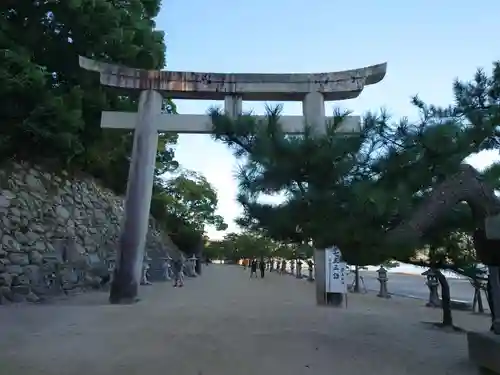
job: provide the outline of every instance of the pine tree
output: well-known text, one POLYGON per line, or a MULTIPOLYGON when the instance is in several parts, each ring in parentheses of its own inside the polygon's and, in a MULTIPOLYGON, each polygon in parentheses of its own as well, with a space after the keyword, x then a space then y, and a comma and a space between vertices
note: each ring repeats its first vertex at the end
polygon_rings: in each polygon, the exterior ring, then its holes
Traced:
MULTIPOLYGON (((462 246, 463 238, 477 226, 477 220, 466 205, 458 202, 421 234, 418 243, 405 238, 395 246, 387 238, 387 233, 415 212, 416 207, 432 193, 433 187, 461 170, 464 159, 471 154, 482 150, 499 148, 500 65, 495 62, 491 77, 479 70, 471 83, 456 81, 454 85, 455 103, 446 109, 426 104, 416 96, 412 101, 420 113, 420 121, 410 122, 407 118, 394 123, 384 111, 377 116, 369 114, 364 117, 362 134, 346 138, 335 134, 334 130, 343 116, 338 116, 324 138, 314 137, 307 128, 303 136, 286 136, 280 128, 279 109, 269 111, 263 121, 247 115, 232 120, 215 111, 211 113, 216 138, 223 141, 235 150, 235 155, 247 157, 240 172, 240 200, 245 212, 239 223, 245 226, 263 229, 271 238, 298 243, 314 242, 317 247, 339 245, 347 262, 358 265, 380 263, 391 258, 404 261, 415 261, 423 248, 431 249, 426 264, 438 268, 453 268, 459 271, 469 268, 475 257, 469 246, 462 246), (285 194, 286 200, 280 205, 262 204, 258 198, 261 193, 271 194, 280 193, 285 194)), ((498 186, 500 168, 493 167, 483 175, 498 186)), ((442 323, 452 324, 451 319, 445 318, 442 323)))
POLYGON ((273 109, 269 108, 264 119, 259 119, 250 115, 244 115, 232 120, 215 109, 211 113, 215 138, 222 141, 233 149, 236 156, 246 158, 239 173, 240 191, 238 200, 244 206, 244 216, 239 219, 239 224, 245 227, 263 230, 270 237, 283 243, 307 244, 312 241, 316 247, 323 248, 334 245, 339 246, 346 261, 360 265, 378 263, 388 258, 384 247, 374 246, 374 240, 380 240, 381 223, 377 221, 375 204, 366 199, 370 182, 372 160, 376 152, 383 144, 377 135, 385 125, 381 119, 369 115, 361 134, 347 136, 336 133, 336 129, 348 113, 336 113, 331 124, 327 124, 327 136, 317 138, 307 126, 302 136, 285 135, 280 124, 280 106, 273 109), (281 205, 262 204, 258 198, 263 194, 283 194, 287 197, 281 205))
MULTIPOLYGON (((0 162, 12 157, 28 160, 52 159, 65 167, 73 166, 84 167, 93 164, 91 169, 99 169, 94 165, 107 157, 96 157, 95 150, 105 154, 111 151, 104 148, 96 149, 94 144, 101 142, 100 114, 102 110, 116 110, 133 109, 137 106, 137 98, 121 94, 101 87, 98 76, 80 69, 78 55, 139 68, 160 69, 165 66, 165 46, 163 42, 163 32, 155 30, 154 18, 159 12, 160 0, 87 0, 23 1, 7 0, 0 4, 1 17, 0 22, 0 93, 2 126, 0 130, 0 162)), ((114 138, 114 145, 122 143, 122 134, 108 132, 107 138, 114 138)), ((128 165, 125 158, 121 164, 128 165)), ((113 168, 107 173, 113 175, 113 168)))
MULTIPOLYGON (((499 148, 497 125, 500 119, 500 64, 494 63, 492 76, 488 76, 482 71, 477 72, 472 82, 455 81, 454 86, 455 104, 445 109, 427 105, 416 97, 413 101, 420 111, 421 121, 411 124, 403 122, 395 128, 396 138, 385 154, 378 161, 375 167, 379 174, 376 184, 381 191, 394 196, 394 223, 398 224, 406 218, 406 225, 398 225, 398 229, 389 236, 392 240, 398 237, 397 246, 412 248, 417 251, 409 258, 401 257, 402 253, 395 252, 400 260, 429 266, 437 271, 443 294, 443 326, 454 326, 451 315, 449 285, 439 269, 452 269, 470 277, 479 277, 474 263, 479 262, 471 244, 471 236, 476 230, 484 227, 484 219, 488 212, 495 212, 499 206, 498 198, 493 194, 492 186, 499 186, 499 165, 493 166, 480 175, 471 167, 462 163, 466 157, 481 150, 499 148), (427 249, 427 259, 415 259, 422 254, 422 248, 427 249), (472 196, 480 191, 483 196, 472 196), (407 231, 403 228, 413 228, 407 231)), ((476 250, 480 250, 475 242, 476 250)))

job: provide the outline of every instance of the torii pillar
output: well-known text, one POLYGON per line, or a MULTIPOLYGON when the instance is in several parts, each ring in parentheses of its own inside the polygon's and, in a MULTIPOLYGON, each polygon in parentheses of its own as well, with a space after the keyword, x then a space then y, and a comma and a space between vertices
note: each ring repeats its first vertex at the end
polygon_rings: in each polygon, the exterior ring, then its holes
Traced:
MULTIPOLYGON (((282 116, 283 130, 289 134, 301 134, 304 130, 304 117, 307 124, 312 125, 319 135, 324 135, 326 122, 324 101, 351 99, 359 96, 365 86, 378 83, 385 77, 386 63, 346 71, 311 74, 210 73, 163 71, 148 71, 99 62, 80 56, 80 66, 86 70, 99 72, 101 84, 126 90, 141 91, 138 113, 122 112, 102 112, 101 127, 134 130, 134 140, 125 203, 125 211, 110 296, 110 303, 132 303, 137 301, 148 226, 158 139, 158 131, 182 133, 212 133, 213 127, 207 115, 177 115, 161 113, 163 99, 160 92, 173 99, 224 100, 226 114, 234 116, 241 114, 242 100, 259 101, 302 101, 304 116, 282 116)), ((329 298, 325 292, 325 250, 317 250, 315 254, 316 270, 316 300, 319 305, 339 305, 339 298, 329 298)), ((351 133, 360 131, 360 117, 349 115, 338 128, 338 132, 351 133)))
POLYGON ((141 91, 139 102, 137 125, 134 134, 133 147, 126 192, 125 210, 117 255, 117 265, 115 269, 111 286, 109 301, 113 303, 132 303, 137 301, 138 288, 142 274, 142 268, 149 222, 150 209, 154 179, 155 166, 158 143, 158 131, 155 127, 154 117, 161 113, 163 98, 159 92, 151 90, 141 91))

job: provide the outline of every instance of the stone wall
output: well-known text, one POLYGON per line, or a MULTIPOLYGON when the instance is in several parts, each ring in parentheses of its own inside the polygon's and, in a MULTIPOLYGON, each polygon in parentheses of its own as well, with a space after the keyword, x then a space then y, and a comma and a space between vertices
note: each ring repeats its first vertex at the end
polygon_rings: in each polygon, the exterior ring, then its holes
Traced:
MULTIPOLYGON (((64 172, 57 175, 45 171, 40 167, 14 163, 0 170, 0 303, 29 301, 36 302, 57 294, 102 287, 109 283, 109 274, 108 269, 115 255, 123 209, 123 199, 102 188, 91 178, 71 178, 64 172)), ((155 228, 155 222, 151 218, 146 250, 147 255, 154 262, 169 255, 174 257, 179 256, 178 250, 168 237, 155 228)))

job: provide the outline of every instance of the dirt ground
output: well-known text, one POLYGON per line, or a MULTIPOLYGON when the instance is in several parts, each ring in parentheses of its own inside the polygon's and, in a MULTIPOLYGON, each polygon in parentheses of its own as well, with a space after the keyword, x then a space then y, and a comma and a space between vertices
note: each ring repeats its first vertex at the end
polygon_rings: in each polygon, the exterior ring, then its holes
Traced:
MULTIPOLYGON (((209 265, 200 278, 188 279, 184 288, 174 288, 167 282, 141 288, 142 302, 129 306, 107 305, 107 295, 103 293, 84 294, 55 304, 38 306, 20 305, 0 308, 0 374, 41 375, 145 375, 244 375, 248 374, 299 375, 305 374, 324 375, 356 375, 367 373, 382 375, 446 375, 470 375, 478 373, 467 359, 466 335, 458 333, 447 333, 425 325, 422 321, 439 321, 440 311, 423 307, 423 301, 401 298, 383 300, 373 295, 349 295, 347 308, 338 309, 315 306, 313 284, 292 277, 269 274, 263 279, 249 279, 249 274, 238 266, 209 265)), ((456 324, 466 329, 488 330, 488 317, 464 312, 454 312, 456 324)))

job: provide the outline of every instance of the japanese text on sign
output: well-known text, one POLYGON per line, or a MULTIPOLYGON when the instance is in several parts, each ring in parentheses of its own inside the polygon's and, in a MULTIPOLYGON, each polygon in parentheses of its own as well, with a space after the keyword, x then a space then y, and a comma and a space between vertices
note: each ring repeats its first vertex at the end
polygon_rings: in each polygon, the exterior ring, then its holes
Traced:
POLYGON ((341 261, 341 253, 339 249, 335 247, 325 249, 326 283, 326 292, 331 293, 347 293, 347 287, 345 279, 346 273, 346 263, 341 261))

